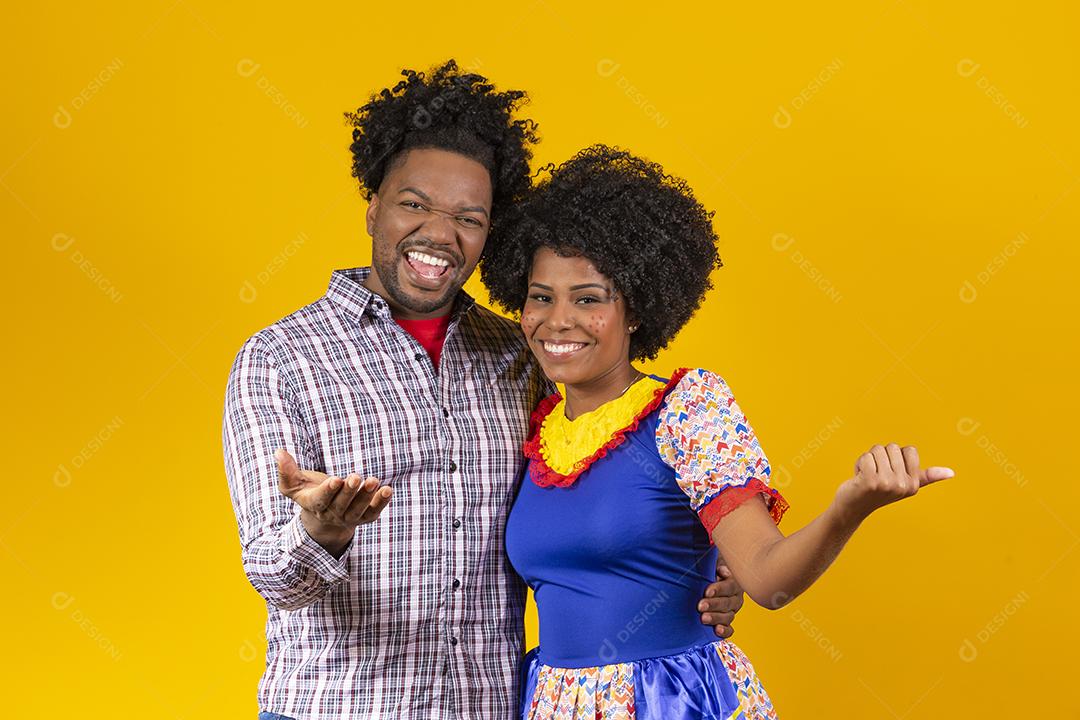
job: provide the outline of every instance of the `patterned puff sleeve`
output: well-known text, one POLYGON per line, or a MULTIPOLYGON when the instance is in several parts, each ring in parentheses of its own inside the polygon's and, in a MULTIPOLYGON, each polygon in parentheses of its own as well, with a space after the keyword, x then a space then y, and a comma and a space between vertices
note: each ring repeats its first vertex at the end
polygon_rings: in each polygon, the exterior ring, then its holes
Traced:
POLYGON ((722 377, 706 370, 689 370, 670 392, 660 410, 656 441, 662 460, 675 470, 678 484, 689 498, 710 536, 722 517, 746 500, 758 494, 763 496, 774 522, 779 522, 789 505, 778 491, 768 486, 770 465, 753 430, 722 377))

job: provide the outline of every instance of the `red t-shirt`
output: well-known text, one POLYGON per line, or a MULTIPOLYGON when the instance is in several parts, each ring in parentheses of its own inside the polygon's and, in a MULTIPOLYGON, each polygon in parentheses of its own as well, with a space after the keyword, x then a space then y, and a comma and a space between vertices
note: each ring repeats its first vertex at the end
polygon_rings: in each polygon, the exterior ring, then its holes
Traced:
POLYGON ((428 319, 408 320, 395 317, 395 321, 413 337, 414 337, 427 352, 431 358, 434 366, 438 370, 442 350, 450 321, 450 314, 442 317, 428 319))

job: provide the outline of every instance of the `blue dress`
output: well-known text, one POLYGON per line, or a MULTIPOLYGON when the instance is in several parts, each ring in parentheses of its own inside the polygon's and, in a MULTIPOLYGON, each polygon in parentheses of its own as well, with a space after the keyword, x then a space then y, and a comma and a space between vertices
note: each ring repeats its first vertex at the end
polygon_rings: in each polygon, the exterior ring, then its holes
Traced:
POLYGON ((558 395, 547 399, 536 412, 526 452, 530 456, 529 471, 509 516, 505 539, 510 562, 534 591, 539 614, 539 645, 524 660, 521 717, 528 720, 618 718, 634 719, 775 718, 772 705, 746 656, 732 642, 717 639, 711 627, 702 624, 696 605, 715 576, 717 553, 708 533, 722 515, 742 501, 761 495, 778 521, 787 504, 767 483, 770 468, 752 430, 721 377, 703 370, 681 371, 669 381, 653 377, 638 382, 634 397, 619 399, 614 418, 594 417, 592 412, 568 422, 558 395), (618 431, 577 445, 577 454, 603 440, 594 453, 571 463, 556 451, 567 433, 596 434, 598 426, 611 427, 614 421, 618 431))

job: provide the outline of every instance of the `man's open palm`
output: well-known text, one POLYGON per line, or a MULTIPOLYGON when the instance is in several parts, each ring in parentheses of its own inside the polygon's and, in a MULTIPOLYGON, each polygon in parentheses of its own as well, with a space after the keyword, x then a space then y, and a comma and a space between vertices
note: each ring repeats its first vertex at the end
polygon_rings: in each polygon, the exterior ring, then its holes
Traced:
MULTIPOLYGON (((316 471, 300 469, 292 456, 285 449, 278 449, 275 454, 279 475, 279 489, 281 493, 295 502, 313 520, 321 526, 320 530, 338 529, 351 531, 355 526, 372 522, 377 519, 390 500, 393 491, 389 486, 380 488, 378 479, 371 477, 363 479, 355 473, 343 478, 332 476, 316 471)), ((312 530, 305 517, 305 525, 312 530)))

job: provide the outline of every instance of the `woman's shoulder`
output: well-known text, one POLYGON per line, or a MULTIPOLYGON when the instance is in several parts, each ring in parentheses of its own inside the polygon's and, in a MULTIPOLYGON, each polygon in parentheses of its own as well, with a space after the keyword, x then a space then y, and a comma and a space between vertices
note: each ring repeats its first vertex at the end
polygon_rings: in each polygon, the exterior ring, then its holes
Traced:
POLYGON ((694 404, 706 400, 729 396, 731 391, 727 383, 721 375, 711 370, 703 368, 681 368, 673 373, 668 383, 668 391, 665 398, 664 408, 694 404))
POLYGON ((715 371, 703 368, 682 368, 673 375, 669 389, 659 410, 656 437, 662 455, 681 452, 685 443, 693 444, 712 437, 715 433, 742 429, 743 421, 738 416, 741 412, 725 379, 715 371))

